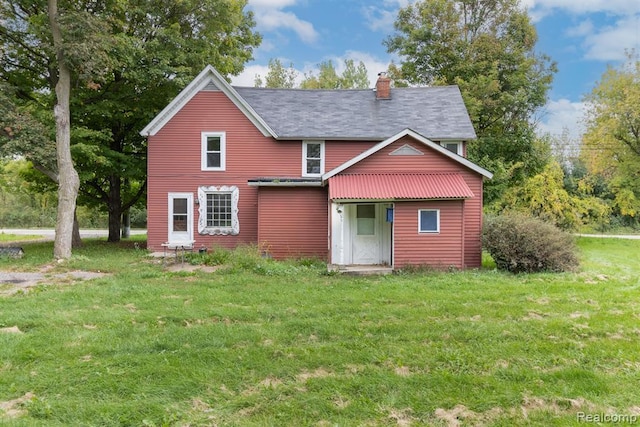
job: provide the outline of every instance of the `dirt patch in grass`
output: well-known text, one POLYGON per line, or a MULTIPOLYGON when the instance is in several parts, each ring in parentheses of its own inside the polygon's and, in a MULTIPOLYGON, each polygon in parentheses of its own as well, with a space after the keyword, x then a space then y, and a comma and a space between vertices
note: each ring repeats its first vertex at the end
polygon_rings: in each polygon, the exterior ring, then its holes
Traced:
POLYGON ((310 372, 308 371, 304 371, 296 376, 298 382, 305 382, 310 379, 319 378, 324 378, 333 376, 334 374, 328 371, 323 368, 319 368, 314 371, 310 372))
POLYGON ((495 407, 483 412, 476 412, 461 404, 449 409, 437 408, 434 413, 435 418, 443 422, 448 427, 457 427, 463 425, 485 425, 494 423, 496 420, 505 415, 512 417, 520 416, 527 420, 533 412, 546 412, 557 415, 569 412, 574 413, 582 411, 594 412, 602 409, 583 398, 569 399, 571 398, 558 398, 549 400, 536 397, 525 396, 520 407, 505 409, 499 407, 495 407))
POLYGON ((19 292, 27 292, 34 287, 40 285, 73 284, 79 281, 93 279, 103 277, 107 275, 107 273, 83 271, 74 271, 65 273, 53 274, 46 274, 44 268, 43 272, 32 273, 16 272, 4 272, 0 271, 0 296, 9 296, 19 292))
POLYGON ((29 392, 21 397, 12 400, 6 401, 0 401, 0 418, 16 418, 22 416, 27 412, 23 408, 24 404, 29 401, 35 398, 35 394, 29 392))
POLYGON ((166 270, 173 272, 195 272, 199 271, 207 273, 213 273, 224 266, 213 266, 195 265, 184 263, 177 262, 175 263, 168 263, 166 266, 166 270))

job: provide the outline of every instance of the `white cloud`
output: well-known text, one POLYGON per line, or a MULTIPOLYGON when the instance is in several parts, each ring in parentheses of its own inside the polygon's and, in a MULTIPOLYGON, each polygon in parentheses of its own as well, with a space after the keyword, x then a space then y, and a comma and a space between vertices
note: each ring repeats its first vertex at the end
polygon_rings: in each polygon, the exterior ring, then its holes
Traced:
POLYGON ((627 15, 639 12, 639 4, 637 0, 522 0, 522 5, 526 7, 535 19, 540 19, 544 16, 551 13, 555 10, 562 10, 572 14, 580 15, 582 14, 602 12, 617 15, 627 15))
POLYGON ((626 17, 617 21, 614 26, 608 26, 597 30, 586 36, 584 41, 585 55, 586 59, 606 61, 617 61, 626 59, 625 50, 633 49, 637 49, 640 41, 640 15, 626 17))
POLYGON ((362 13, 365 19, 367 27, 373 31, 379 31, 386 34, 390 34, 394 29, 394 24, 398 14, 399 9, 405 7, 411 3, 414 3, 418 0, 382 0, 382 4, 378 5, 370 5, 362 8, 362 13))
POLYGON ((250 0, 249 4, 255 13, 254 16, 258 30, 264 32, 276 32, 281 29, 286 29, 294 31, 304 43, 311 44, 316 43, 319 37, 319 33, 315 29, 312 23, 298 18, 293 12, 283 11, 285 7, 295 6, 297 0, 250 0))
POLYGON ((256 75, 260 75, 263 79, 267 75, 268 71, 268 65, 249 65, 237 76, 232 76, 231 79, 233 86, 238 86, 253 87, 255 82, 256 75))
POLYGON ((550 100, 544 108, 540 122, 537 125, 538 134, 549 134, 558 136, 563 134, 566 129, 572 140, 579 140, 584 132, 584 116, 586 108, 586 104, 582 102, 573 102, 567 99, 561 99, 557 100, 550 100))
POLYGON ((373 31, 380 31, 384 33, 390 33, 394 27, 393 25, 396 19, 397 13, 393 11, 385 10, 371 6, 363 8, 363 14, 367 23, 367 27, 373 31))
POLYGON ((296 4, 296 0, 249 0, 249 5, 258 8, 262 8, 281 9, 285 7, 292 6, 296 4))
POLYGON ((256 14, 256 19, 258 28, 263 30, 270 31, 277 30, 281 28, 286 28, 294 31, 300 38, 304 42, 310 44, 314 43, 318 40, 319 35, 310 22, 299 19, 293 12, 284 12, 280 10, 263 10, 260 14, 256 14))
POLYGON ((594 31, 594 26, 593 22, 589 19, 581 22, 576 26, 571 27, 566 30, 566 34, 571 37, 583 37, 593 33, 594 31))

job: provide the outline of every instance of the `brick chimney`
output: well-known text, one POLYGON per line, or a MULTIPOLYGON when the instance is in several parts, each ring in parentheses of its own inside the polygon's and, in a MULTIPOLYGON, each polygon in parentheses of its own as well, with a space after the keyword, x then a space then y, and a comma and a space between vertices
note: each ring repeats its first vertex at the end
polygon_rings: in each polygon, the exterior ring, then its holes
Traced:
POLYGON ((383 99, 391 99, 391 78, 387 77, 386 72, 378 72, 378 78, 375 89, 376 95, 376 99, 382 100, 383 99))

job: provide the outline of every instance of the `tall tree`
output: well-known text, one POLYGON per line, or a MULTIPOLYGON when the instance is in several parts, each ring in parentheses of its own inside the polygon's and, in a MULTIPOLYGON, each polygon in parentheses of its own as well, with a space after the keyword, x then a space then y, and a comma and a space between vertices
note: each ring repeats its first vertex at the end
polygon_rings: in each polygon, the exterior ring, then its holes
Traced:
MULTIPOLYGON (((317 74, 313 71, 304 74, 304 78, 300 83, 299 88, 306 89, 364 89, 369 88, 369 83, 366 66, 361 60, 356 66, 354 59, 348 59, 344 61, 344 71, 340 74, 336 69, 331 60, 322 62, 318 65, 317 74)), ((268 67, 268 72, 263 82, 261 75, 257 75, 254 81, 255 87, 281 88, 292 88, 296 87, 296 81, 298 73, 291 63, 288 69, 283 66, 280 60, 276 59, 270 59, 268 67)))
POLYGON ((345 69, 342 74, 338 73, 332 61, 324 61, 319 64, 317 76, 314 72, 305 73, 305 77, 299 86, 304 89, 364 89, 369 87, 366 67, 361 60, 357 67, 352 59, 347 59, 345 62, 345 69))
MULTIPOLYGON (((224 74, 237 74, 251 57, 253 47, 259 45, 260 37, 251 30, 255 24, 252 13, 244 11, 246 0, 152 0, 148 1, 130 0, 81 1, 61 0, 61 9, 85 13, 78 15, 98 18, 106 26, 101 30, 84 31, 79 25, 71 26, 69 34, 114 41, 101 48, 81 45, 73 51, 78 58, 72 69, 71 132, 73 157, 81 180, 79 201, 84 204, 100 206, 109 213, 109 241, 119 241, 122 217, 132 205, 144 200, 146 186, 146 141, 137 133, 162 108, 207 64, 212 64, 224 74), (95 79, 90 72, 96 53, 107 49, 110 62, 102 67, 102 75, 95 79)), ((6 47, 6 54, 0 60, 0 78, 18 89, 16 94, 36 106, 52 102, 45 95, 54 90, 55 82, 52 66, 55 62, 51 40, 41 24, 46 13, 44 0, 5 0, 0 3, 0 18, 5 24, 0 31, 0 44, 6 47)))
POLYGON ((61 28, 57 0, 47 0, 49 23, 55 51, 57 66, 57 81, 55 86, 56 102, 54 109, 54 114, 56 122, 56 155, 59 180, 58 185, 58 211, 55 231, 54 254, 55 259, 66 259, 71 257, 74 216, 79 185, 79 177, 73 165, 70 148, 71 144, 70 109, 71 73, 63 47, 63 36, 61 28))
POLYGON ((296 79, 299 73, 294 69, 292 64, 286 69, 278 58, 274 59, 270 59, 268 65, 268 71, 263 83, 262 76, 256 75, 254 83, 254 87, 281 88, 294 88, 296 83, 296 79))
POLYGON ((640 60, 630 55, 627 62, 619 68, 608 68, 598 84, 586 98, 588 106, 586 117, 587 129, 583 139, 582 156, 592 173, 605 176, 615 197, 614 206, 619 213, 625 216, 635 217, 640 211, 640 60))
POLYGON ((478 136, 478 141, 469 146, 469 158, 495 172, 494 180, 485 186, 487 199, 494 200, 509 186, 541 171, 545 163, 536 157, 534 125, 533 120, 535 111, 545 104, 555 67, 547 56, 535 54, 536 32, 519 0, 422 0, 401 9, 395 22, 395 33, 384 42, 389 51, 400 55, 402 64, 392 74, 403 76, 405 83, 443 85, 455 84, 459 86, 478 136))
POLYGON ((368 77, 366 67, 362 61, 359 62, 357 67, 353 59, 345 59, 345 69, 342 74, 341 79, 341 87, 344 88, 365 89, 369 88, 370 83, 368 77))

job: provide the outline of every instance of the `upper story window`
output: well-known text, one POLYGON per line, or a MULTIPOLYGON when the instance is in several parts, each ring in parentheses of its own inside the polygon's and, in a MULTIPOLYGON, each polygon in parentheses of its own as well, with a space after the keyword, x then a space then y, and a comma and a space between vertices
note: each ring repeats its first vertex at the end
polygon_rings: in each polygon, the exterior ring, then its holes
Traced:
POLYGON ((225 163, 226 157, 225 153, 226 145, 226 136, 224 132, 203 132, 201 138, 201 170, 206 171, 206 170, 225 171, 225 163))
POLYGON ((463 155, 462 146, 462 142, 442 142, 439 144, 448 150, 456 154, 461 156, 463 155))
POLYGON ((324 172, 324 141, 303 141, 302 160, 302 176, 321 176, 324 172))

